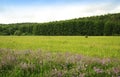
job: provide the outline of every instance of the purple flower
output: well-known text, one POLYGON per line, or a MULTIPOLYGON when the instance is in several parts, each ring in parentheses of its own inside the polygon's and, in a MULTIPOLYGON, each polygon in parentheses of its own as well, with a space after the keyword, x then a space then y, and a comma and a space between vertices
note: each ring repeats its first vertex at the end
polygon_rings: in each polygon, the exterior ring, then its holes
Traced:
POLYGON ((94 67, 95 68, 93 68, 96 73, 102 73, 104 71, 102 69, 94 67))
POLYGON ((116 74, 120 73, 120 68, 113 68, 113 72, 116 74))

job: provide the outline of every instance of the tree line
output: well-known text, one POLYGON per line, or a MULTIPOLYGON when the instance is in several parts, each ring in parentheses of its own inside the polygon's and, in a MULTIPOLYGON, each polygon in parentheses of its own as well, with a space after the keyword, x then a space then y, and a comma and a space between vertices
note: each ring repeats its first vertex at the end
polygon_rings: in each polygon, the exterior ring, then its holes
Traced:
POLYGON ((24 23, 8 24, 0 24, 0 35, 44 35, 49 36, 49 35, 53 36, 66 35, 82 35, 80 36, 85 35, 96 36, 100 36, 107 35, 105 36, 116 35, 120 35, 120 13, 115 13, 117 14, 110 14, 98 16, 94 16, 90 17, 79 18, 68 20, 61 21, 57 21, 45 23, 24 23))

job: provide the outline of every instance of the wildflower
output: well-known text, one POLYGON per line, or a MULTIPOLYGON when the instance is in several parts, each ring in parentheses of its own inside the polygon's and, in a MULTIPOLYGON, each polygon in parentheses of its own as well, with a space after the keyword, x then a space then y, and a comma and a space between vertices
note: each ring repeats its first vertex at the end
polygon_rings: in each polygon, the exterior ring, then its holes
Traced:
POLYGON ((76 55, 76 60, 79 61, 83 58, 82 57, 81 55, 76 55))
POLYGON ((104 71, 102 69, 94 67, 95 68, 93 68, 96 73, 102 73, 104 71))
POLYGON ((26 70, 28 68, 28 64, 24 63, 21 63, 20 65, 21 69, 26 70))
POLYGON ((79 77, 85 77, 85 73, 81 74, 80 73, 79 77))
POLYGON ((28 50, 24 51, 25 56, 26 55, 29 55, 31 52, 31 50, 28 50))
POLYGON ((16 63, 17 59, 16 61, 16 57, 10 54, 3 56, 1 60, 1 66, 8 66, 6 65, 12 66, 16 63))
POLYGON ((120 68, 113 68, 113 72, 116 74, 120 73, 120 68))
POLYGON ((52 72, 51 75, 52 73, 52 77, 63 77, 63 75, 62 71, 60 71, 55 68, 52 72))
POLYGON ((20 66, 21 69, 25 71, 31 71, 32 72, 35 68, 35 66, 33 64, 21 63, 20 66))
POLYGON ((101 62, 103 65, 111 61, 109 60, 111 59, 102 59, 101 62))

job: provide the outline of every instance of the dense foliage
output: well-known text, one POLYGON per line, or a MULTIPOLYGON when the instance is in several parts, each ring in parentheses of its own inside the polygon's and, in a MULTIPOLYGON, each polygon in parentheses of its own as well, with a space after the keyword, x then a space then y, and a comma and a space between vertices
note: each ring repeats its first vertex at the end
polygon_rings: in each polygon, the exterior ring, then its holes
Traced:
POLYGON ((118 14, 111 14, 99 16, 95 16, 91 17, 80 18, 69 20, 61 21, 57 21, 45 23, 24 23, 8 24, 0 24, 0 35, 95 35, 99 36, 106 35, 120 35, 120 13, 116 13, 118 14))

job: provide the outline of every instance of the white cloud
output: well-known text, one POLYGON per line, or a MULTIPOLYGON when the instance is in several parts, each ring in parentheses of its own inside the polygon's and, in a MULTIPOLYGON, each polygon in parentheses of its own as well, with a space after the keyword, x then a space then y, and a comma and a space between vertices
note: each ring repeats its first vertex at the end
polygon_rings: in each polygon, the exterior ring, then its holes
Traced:
POLYGON ((5 12, 0 12, 0 23, 13 23, 28 22, 46 22, 51 21, 62 20, 75 18, 82 17, 97 15, 99 15, 109 13, 113 13, 120 12, 120 6, 116 5, 118 6, 112 6, 111 8, 111 4, 98 4, 100 5, 96 4, 97 5, 93 4, 95 5, 71 5, 55 6, 40 6, 24 7, 14 7, 12 6, 8 8, 7 7, 5 12))
POLYGON ((117 6, 116 8, 111 11, 111 13, 120 13, 120 6, 117 6))

